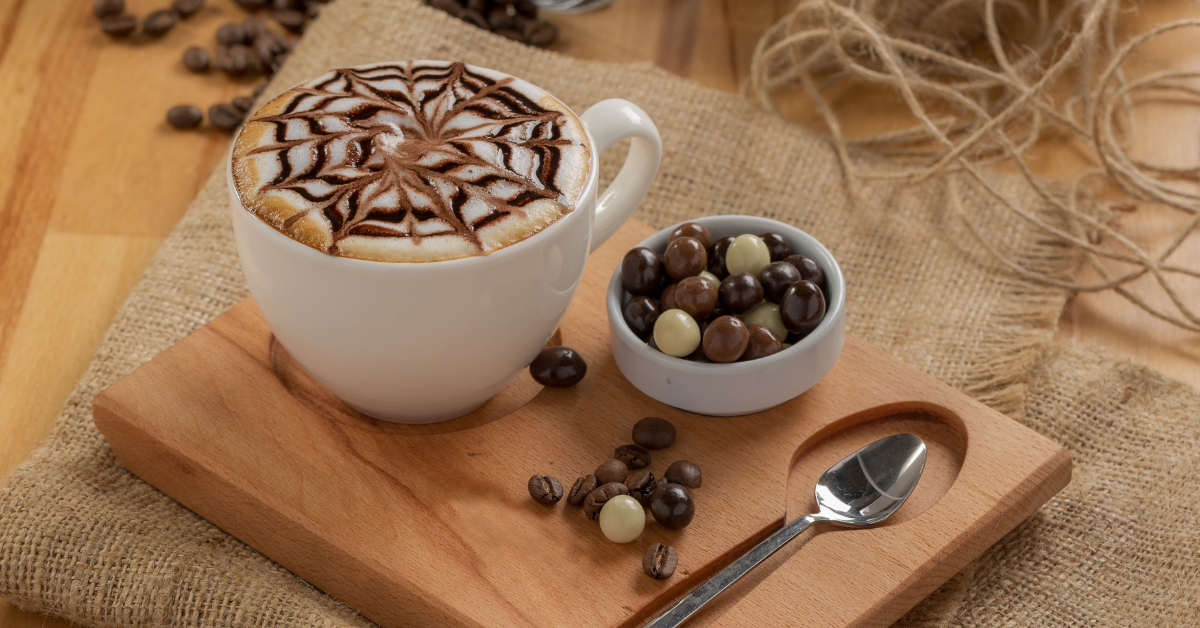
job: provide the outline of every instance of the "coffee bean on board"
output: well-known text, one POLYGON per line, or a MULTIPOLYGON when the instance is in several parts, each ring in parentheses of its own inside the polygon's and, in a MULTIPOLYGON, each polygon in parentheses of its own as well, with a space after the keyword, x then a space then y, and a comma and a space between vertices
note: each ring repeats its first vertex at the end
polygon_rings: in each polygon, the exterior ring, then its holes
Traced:
POLYGON ((597 488, 599 484, 595 475, 590 474, 581 477, 577 479, 568 494, 567 498, 569 504, 577 506, 582 506, 587 495, 597 488))
POLYGON ((524 34, 526 42, 535 46, 547 46, 553 43, 559 35, 559 28, 554 24, 544 20, 536 20, 526 26, 524 34))
POLYGON ((179 129, 190 129, 199 126, 203 118, 203 114, 199 107, 192 105, 177 105, 169 110, 167 114, 167 120, 170 125, 179 129))
POLYGON ((187 18, 195 14, 203 7, 205 0, 173 0, 170 7, 177 12, 183 18, 187 18))
POLYGON ((211 66, 211 58, 208 52, 203 48, 196 46, 192 46, 185 50, 183 57, 183 64, 191 71, 197 73, 207 72, 211 66))
POLYGON ((248 113, 253 105, 254 101, 250 96, 241 95, 233 98, 231 102, 232 105, 243 113, 248 113))
POLYGON ((276 10, 298 10, 303 8, 306 3, 304 0, 273 0, 272 5, 276 10))
POLYGON ((93 5, 93 12, 97 17, 102 18, 113 15, 118 15, 124 11, 124 0, 96 0, 93 5))
POLYGON ((590 492, 585 499, 583 507, 584 513, 589 519, 598 520, 600 513, 605 503, 610 499, 619 495, 628 495, 628 489, 624 484, 617 482, 612 482, 604 484, 590 492))
POLYGON ((306 23, 306 18, 304 13, 300 11, 289 9, 275 11, 272 16, 277 23, 290 32, 296 33, 300 33, 304 31, 306 23))
POLYGON ((622 261, 621 272, 623 285, 626 291, 635 296, 654 294, 662 286, 665 276, 662 258, 656 252, 644 247, 637 247, 627 252, 622 261))
POLYGON ((517 0, 511 3, 518 14, 530 18, 536 18, 538 10, 536 4, 530 0, 517 0))
POLYGON ((575 351, 567 347, 558 346, 544 348, 530 365, 530 373, 533 379, 544 386, 553 387, 568 387, 576 384, 583 379, 587 371, 587 365, 583 358, 575 351))
POLYGON ((251 69, 253 62, 249 48, 241 44, 235 44, 224 48, 224 63, 219 65, 223 71, 232 76, 240 76, 245 74, 251 69))
POLYGON ((764 233, 759 236, 767 247, 771 262, 775 262, 780 261, 791 254, 791 245, 782 235, 772 232, 764 233))
POLYGON ((660 312, 658 301, 646 296, 635 296, 623 307, 623 317, 632 332, 640 338, 644 339, 648 337, 660 312))
POLYGON ((651 495, 649 508, 656 521, 664 527, 674 530, 679 530, 689 525, 695 515, 695 506, 690 490, 681 484, 668 482, 659 484, 651 495))
POLYGON ((672 576, 677 566, 678 556, 676 548, 659 543, 653 543, 646 551, 643 558, 643 568, 646 574, 655 579, 665 579, 672 576))
POLYGON ((726 265, 726 255, 729 246, 734 240, 735 236, 726 236, 715 241, 709 250, 708 271, 720 279, 723 279, 729 275, 726 265))
POLYGON ((210 107, 208 114, 210 122, 216 127, 225 131, 234 131, 239 127, 243 120, 243 114, 230 104, 224 103, 219 103, 210 107))
POLYGON ((720 306, 734 314, 740 314, 753 308, 762 301, 764 294, 763 287, 755 275, 748 273, 737 273, 727 276, 722 282, 718 289, 720 306))
POLYGON ((676 429, 672 423, 660 417, 645 417, 637 422, 633 428, 632 439, 635 443, 650 450, 664 449, 674 444, 676 437, 676 429))
POLYGON ((162 36, 177 24, 180 15, 172 9, 161 9, 150 14, 143 20, 143 31, 149 35, 156 37, 162 36))
POLYGON ((776 334, 766 327, 758 325, 746 325, 749 333, 749 340, 745 351, 739 360, 746 361, 758 359, 777 353, 782 350, 781 340, 776 334))
POLYGON ((824 316, 826 306, 822 291, 813 282, 802 280, 789 287, 780 300, 779 311, 780 319, 787 330, 796 334, 805 335, 814 330, 820 323, 824 316))
POLYGON ((664 475, 665 481, 683 485, 693 489, 700 489, 702 482, 702 476, 700 468, 695 464, 686 460, 680 460, 671 464, 664 475))
POLYGON ((629 472, 628 466, 624 461, 614 458, 601 463, 594 472, 597 479, 598 483, 602 485, 612 483, 623 483, 629 472))
POLYGON ((118 39, 128 37, 137 29, 138 21, 136 17, 128 15, 110 15, 101 19, 101 30, 114 39, 118 39))
POLYGON ((625 463, 629 470, 633 470, 645 468, 651 464, 651 454, 645 448, 635 444, 621 445, 615 449, 614 458, 625 463))
POLYGON ((544 504, 553 504, 559 501, 563 495, 563 489, 561 484, 558 479, 552 476, 534 475, 528 480, 528 491, 535 501, 544 504))
POLYGON ((235 2, 245 10, 252 11, 263 9, 269 4, 269 0, 235 0, 235 2))
POLYGON ((431 0, 429 3, 432 7, 454 15, 463 9, 462 3, 457 0, 431 0))
POLYGON ((515 23, 513 16, 510 16, 504 6, 493 6, 486 15, 489 26, 496 32, 506 29, 514 29, 515 23))
POLYGON ((226 46, 230 46, 236 44, 242 44, 248 41, 246 31, 242 23, 235 22, 232 22, 221 25, 216 32, 216 39, 219 44, 226 46))
POLYGON ((486 19, 483 14, 468 7, 457 14, 459 18, 479 28, 486 30, 490 30, 486 19))
POLYGON ((643 468, 631 473, 625 482, 631 496, 638 500, 644 506, 648 506, 650 496, 658 484, 658 478, 647 468, 643 468))
POLYGON ((795 266, 786 262, 778 261, 770 264, 759 273, 759 279, 764 291, 764 297, 771 302, 778 303, 784 292, 793 284, 802 279, 800 272, 795 266))
POLYGON ((669 242, 662 257, 665 270, 670 277, 676 281, 696 275, 707 268, 707 253, 700 241, 694 238, 683 236, 669 242))
POLYGON ((701 224, 693 222, 686 222, 675 228, 671 233, 668 239, 669 241, 682 237, 691 237, 697 239, 705 249, 709 249, 713 243, 713 239, 709 230, 701 224))

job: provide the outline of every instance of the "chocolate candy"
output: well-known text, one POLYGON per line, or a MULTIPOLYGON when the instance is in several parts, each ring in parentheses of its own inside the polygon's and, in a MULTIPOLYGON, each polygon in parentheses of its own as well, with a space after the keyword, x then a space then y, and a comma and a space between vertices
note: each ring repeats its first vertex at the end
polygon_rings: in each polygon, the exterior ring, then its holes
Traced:
POLYGON ((695 276, 707 268, 707 254, 706 250, 699 240, 686 236, 682 236, 669 242, 662 259, 667 273, 673 280, 679 281, 687 277, 695 276))
POLYGON ((642 469, 650 465, 652 460, 651 455, 648 450, 638 444, 621 445, 615 449, 614 458, 623 462, 631 470, 642 469))
POLYGON ((697 239, 705 249, 711 247, 713 239, 711 234, 708 229, 699 223, 692 222, 688 222, 680 225, 673 230, 669 237, 669 241, 682 237, 691 237, 697 239))
POLYGON ((769 252, 770 262, 776 262, 782 260, 791 254, 791 244, 778 233, 769 232, 764 233, 759 236, 767 247, 769 252))
POLYGON ((675 483, 665 483, 659 485, 651 495, 649 509, 657 522, 668 529, 677 530, 684 528, 692 521, 695 513, 695 505, 689 489, 685 486, 675 483))
POLYGON ((760 282, 754 275, 747 273, 738 273, 730 275, 723 280, 718 289, 720 306, 733 314, 739 314, 747 311, 759 304, 763 299, 764 291, 760 282))
POLYGON ((615 543, 628 543, 638 538, 644 529, 646 521, 645 511, 640 503, 630 495, 617 495, 608 499, 601 508, 598 518, 601 530, 608 539, 615 543))
POLYGON ((621 495, 628 495, 627 487, 623 484, 614 482, 601 485, 588 494, 584 501, 584 514, 589 518, 593 520, 597 520, 603 507, 609 499, 621 495))
POLYGON ((665 579, 672 576, 677 566, 678 556, 676 548, 660 543, 653 543, 645 552, 642 565, 645 573, 653 579, 665 579))
POLYGON ((557 346, 544 348, 530 365, 530 373, 534 380, 546 387, 568 387, 576 384, 583 379, 587 371, 587 365, 583 358, 576 352, 568 347, 557 346))
POLYGON ((623 461, 614 458, 601 463, 596 469, 593 474, 596 478, 598 483, 602 485, 613 483, 623 483, 629 472, 628 467, 623 461))
POLYGON ((793 283, 802 279, 800 272, 795 266, 785 262, 772 262, 760 272, 759 279, 764 291, 764 299, 777 304, 784 293, 793 283))
POLYGON ((680 484, 688 487, 692 489, 697 489, 701 487, 702 483, 702 476, 700 468, 695 464, 686 460, 678 460, 670 465, 667 470, 664 477, 669 482, 680 484))
POLYGON ((672 423, 660 417, 645 417, 637 422, 633 428, 632 439, 635 443, 650 450, 664 449, 674 444, 676 437, 676 429, 672 423))
POLYGON ((552 476, 534 475, 528 480, 528 490, 531 496, 536 501, 543 504, 553 504, 560 500, 563 495, 563 489, 561 484, 558 479, 552 476))
POLYGON ((823 293, 827 289, 824 271, 811 259, 797 254, 786 257, 783 261, 791 264, 797 268, 800 272, 802 279, 812 282, 822 289, 823 293))
POLYGON ((691 316, 679 309, 671 309, 662 313, 655 322, 653 338, 655 344, 661 352, 674 357, 683 357, 692 353, 700 345, 701 337, 699 326, 691 316))
POLYGON ((726 267, 726 255, 729 245, 735 240, 735 236, 726 236, 715 241, 709 251, 708 271, 717 277, 722 279, 728 276, 729 272, 726 267))
POLYGON ((648 469, 641 469, 631 473, 625 482, 631 496, 638 500, 644 506, 648 506, 650 496, 657 486, 658 481, 655 475, 648 469))
POLYGON ((726 315, 715 320, 707 328, 703 337, 703 345, 704 353, 711 362, 722 363, 729 363, 737 361, 748 347, 749 333, 744 322, 732 316, 726 315))
POLYGON ((800 335, 808 334, 819 325, 825 313, 825 300, 822 292, 816 284, 810 281, 801 280, 789 288, 780 300, 779 313, 782 323, 786 329, 800 335))
POLYGON ((662 284, 665 276, 662 260, 657 253, 644 247, 638 247, 628 251, 622 262, 621 272, 623 285, 626 291, 635 296, 650 295, 656 293, 662 284))
POLYGON ((761 238, 752 234, 744 234, 735 238, 726 251, 726 268, 730 274, 741 273, 749 273, 756 276, 771 261, 769 250, 761 238))
POLYGON ((719 286, 722 280, 712 273, 707 270, 703 271, 697 276, 707 279, 715 285, 713 286, 719 286))
POLYGON ((741 320, 748 325, 757 325, 765 327, 781 339, 786 337, 788 332, 781 319, 779 306, 773 303, 764 301, 750 311, 740 316, 741 320))
POLYGON ((660 313, 673 309, 678 309, 677 303, 674 297, 675 293, 678 288, 678 283, 669 283, 663 290, 660 296, 659 301, 660 313))
POLYGON ((749 336, 747 347, 740 360, 745 361, 754 360, 772 355, 782 350, 782 343, 780 338, 768 328, 758 325, 747 325, 749 336))
POLYGON ((696 321, 704 321, 718 305, 718 292, 717 285, 711 281, 699 276, 693 276, 684 279, 678 283, 673 295, 675 306, 687 313, 696 321))
POLYGON ((595 475, 589 474, 578 478, 567 495, 568 503, 575 506, 582 506, 588 494, 597 488, 599 484, 595 475))
POLYGON ((636 296, 626 303, 623 309, 624 320, 634 334, 643 339, 647 338, 653 330, 654 324, 660 314, 659 303, 651 297, 643 296, 636 296))

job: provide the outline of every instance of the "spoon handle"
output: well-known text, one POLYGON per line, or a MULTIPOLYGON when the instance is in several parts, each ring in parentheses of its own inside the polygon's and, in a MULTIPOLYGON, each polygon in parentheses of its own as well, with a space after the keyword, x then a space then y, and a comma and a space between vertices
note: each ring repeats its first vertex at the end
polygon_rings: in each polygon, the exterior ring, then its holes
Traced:
POLYGON ((812 524, 826 519, 818 515, 805 515, 790 522, 758 544, 748 552, 717 573, 671 607, 648 622, 641 628, 673 628, 680 625, 716 596, 793 539, 812 524))

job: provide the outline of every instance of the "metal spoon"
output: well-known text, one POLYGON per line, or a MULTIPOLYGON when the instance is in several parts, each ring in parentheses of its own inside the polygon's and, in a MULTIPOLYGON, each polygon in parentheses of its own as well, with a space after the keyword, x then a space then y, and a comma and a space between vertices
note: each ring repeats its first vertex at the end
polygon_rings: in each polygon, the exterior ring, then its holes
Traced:
POLYGON ((845 527, 866 527, 882 522, 901 506, 918 483, 926 461, 926 447, 920 438, 911 434, 897 434, 876 441, 860 449, 836 464, 823 474, 815 488, 819 512, 800 517, 790 522, 694 590, 687 596, 643 626, 643 628, 670 628, 680 625, 707 603, 814 523, 828 523, 845 527))

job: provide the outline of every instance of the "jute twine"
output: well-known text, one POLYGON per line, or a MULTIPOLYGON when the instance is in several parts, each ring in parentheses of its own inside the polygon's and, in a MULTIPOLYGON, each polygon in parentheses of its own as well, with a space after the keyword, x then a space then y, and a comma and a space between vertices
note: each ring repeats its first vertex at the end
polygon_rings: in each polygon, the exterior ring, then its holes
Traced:
POLYGON ((861 0, 803 0, 758 42, 746 91, 765 107, 776 109, 780 95, 799 87, 811 99, 827 127, 844 171, 853 179, 890 179, 916 183, 948 171, 962 172, 989 190, 1001 207, 1079 252, 1101 279, 1090 283, 1054 276, 1020 263, 981 229, 952 190, 950 206, 980 246, 1019 276, 1076 293, 1112 290, 1150 314, 1187 330, 1200 331, 1200 314, 1179 295, 1178 277, 1200 277, 1200 271, 1168 261, 1200 223, 1200 193, 1180 183, 1196 180, 1200 168, 1162 166, 1131 156, 1128 150, 1135 132, 1134 107, 1169 97, 1196 106, 1200 90, 1187 82, 1200 76, 1200 72, 1164 69, 1131 79, 1123 67, 1148 42, 1167 33, 1200 26, 1200 20, 1190 19, 1165 24, 1121 42, 1117 31, 1123 3, 1113 0, 861 0), (830 105, 829 92, 857 83, 894 90, 916 121, 911 127, 854 139, 848 138, 841 114, 830 105), (1133 210, 1130 200, 1158 203, 1190 218, 1156 254, 1109 223, 1115 211, 1133 210), (1090 165, 1056 186, 1032 172, 1027 157, 1041 140, 1073 141, 1090 165), (1001 164, 1015 168, 1058 214, 1053 221, 1029 211, 1029 206, 994 189, 980 176, 981 168, 1001 164), (1175 307, 1159 308, 1129 289, 1129 284, 1149 274, 1175 307), (851 159, 851 151, 867 151, 887 159, 887 163, 851 159), (1093 197, 1119 200, 1102 203, 1080 202, 1093 197), (1074 87, 1067 97, 1061 98, 1064 87, 1074 87))

